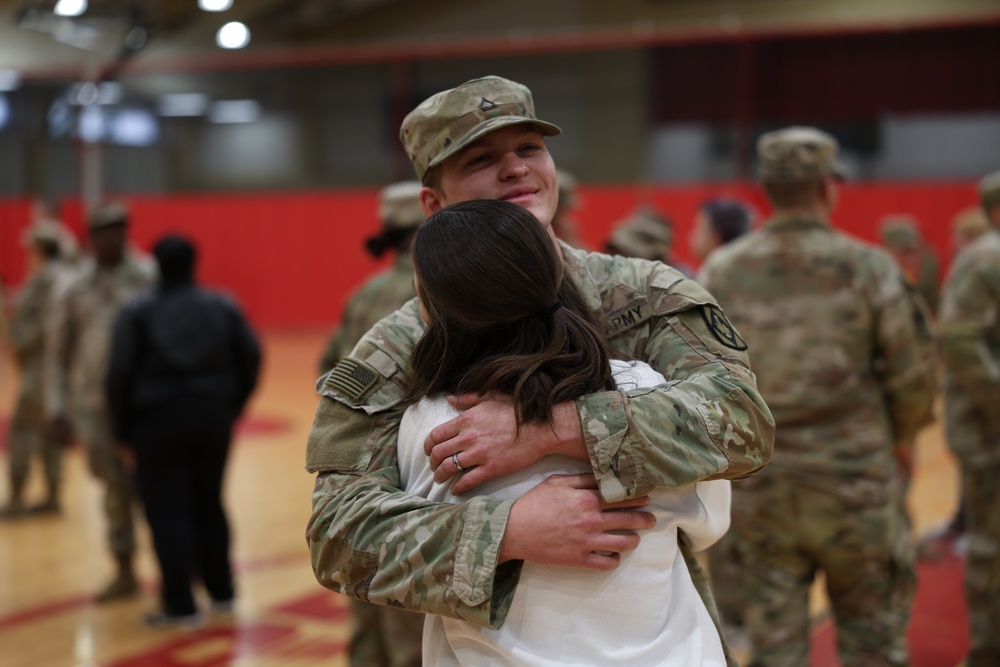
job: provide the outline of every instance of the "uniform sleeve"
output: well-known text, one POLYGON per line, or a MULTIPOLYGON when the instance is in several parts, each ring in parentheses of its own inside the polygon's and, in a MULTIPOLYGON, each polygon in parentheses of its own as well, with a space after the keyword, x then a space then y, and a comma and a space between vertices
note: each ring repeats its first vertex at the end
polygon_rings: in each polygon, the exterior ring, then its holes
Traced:
POLYGON ((680 309, 653 319, 646 348, 647 362, 663 374, 667 383, 650 389, 592 394, 578 399, 578 409, 591 460, 604 500, 611 502, 642 495, 659 486, 677 487, 708 479, 736 479, 753 474, 770 460, 774 439, 774 420, 757 390, 755 378, 749 367, 745 344, 715 304, 686 301, 680 309))
POLYGON ((521 567, 515 561, 498 567, 499 549, 513 501, 477 496, 461 504, 437 504, 402 491, 396 443, 405 406, 402 399, 409 354, 423 329, 415 300, 378 324, 333 371, 320 379, 321 397, 307 445, 307 470, 317 473, 307 537, 315 576, 323 586, 361 600, 464 620, 483 627, 499 628, 506 616, 521 567))
POLYGON ((907 290, 902 276, 891 262, 884 262, 877 270, 875 278, 875 363, 891 420, 894 440, 898 444, 912 443, 918 431, 933 420, 932 406, 937 387, 934 344, 929 317, 923 298, 907 290))
POLYGON ((506 616, 520 569, 514 562, 497 568, 500 543, 512 503, 479 496, 459 505, 433 503, 401 491, 395 441, 403 410, 391 410, 371 415, 326 396, 320 402, 310 436, 310 448, 324 447, 324 443, 337 443, 316 481, 312 499, 313 509, 306 535, 316 579, 325 587, 365 601, 461 619, 480 626, 498 628, 506 616))
POLYGON ((1000 253, 976 254, 969 249, 959 257, 945 286, 941 305, 940 328, 940 344, 943 363, 950 383, 954 383, 984 414, 994 413, 1000 396, 1000 253))
POLYGON ((44 402, 48 417, 54 417, 65 414, 68 409, 69 381, 69 371, 71 363, 71 356, 77 333, 73 317, 74 307, 73 288, 64 286, 57 289, 53 299, 53 308, 46 314, 43 371, 44 402))

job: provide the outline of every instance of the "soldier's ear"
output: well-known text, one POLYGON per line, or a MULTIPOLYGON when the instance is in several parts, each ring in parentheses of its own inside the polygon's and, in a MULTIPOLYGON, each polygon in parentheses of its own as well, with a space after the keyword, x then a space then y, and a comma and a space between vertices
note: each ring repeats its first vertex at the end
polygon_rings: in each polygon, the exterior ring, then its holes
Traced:
POLYGON ((424 185, 419 194, 419 200, 424 213, 429 216, 435 213, 441 209, 446 205, 443 200, 442 193, 433 188, 424 185))

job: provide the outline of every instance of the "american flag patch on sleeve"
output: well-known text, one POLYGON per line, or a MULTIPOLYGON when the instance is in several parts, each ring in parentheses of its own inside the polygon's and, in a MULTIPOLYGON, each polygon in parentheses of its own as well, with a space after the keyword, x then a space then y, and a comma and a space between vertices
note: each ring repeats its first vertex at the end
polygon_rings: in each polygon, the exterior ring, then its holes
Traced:
POLYGON ((375 385, 379 377, 378 373, 365 364, 350 358, 346 358, 340 361, 327 378, 324 384, 329 388, 339 392, 352 401, 358 401, 375 385))

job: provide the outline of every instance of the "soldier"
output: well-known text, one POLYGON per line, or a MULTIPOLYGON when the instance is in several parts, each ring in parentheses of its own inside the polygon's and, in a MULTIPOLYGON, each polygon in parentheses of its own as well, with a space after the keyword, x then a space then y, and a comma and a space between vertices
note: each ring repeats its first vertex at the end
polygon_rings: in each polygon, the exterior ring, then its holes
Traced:
POLYGON ((104 508, 109 525, 109 544, 117 565, 116 578, 96 597, 99 603, 138 593, 138 585, 132 566, 135 543, 133 520, 133 483, 120 458, 112 433, 103 392, 113 322, 121 308, 134 296, 152 286, 155 276, 153 265, 147 258, 138 256, 127 248, 128 213, 122 205, 112 204, 97 208, 88 217, 89 239, 94 257, 66 289, 48 322, 45 379, 46 408, 57 438, 68 443, 75 432, 84 448, 91 471, 105 486, 104 508))
MULTIPOLYGON (((966 532, 966 503, 964 491, 960 495, 957 509, 952 518, 926 532, 921 538, 918 544, 918 557, 925 559, 936 560, 950 554, 964 558, 968 549, 968 536, 966 532)), ((981 206, 961 210, 952 218, 952 249, 956 257, 966 247, 992 228, 981 206)), ((953 409, 954 394, 946 391, 944 395, 944 413, 946 417, 953 409)), ((954 435, 961 438, 961 428, 954 435)), ((946 431, 950 428, 945 420, 946 431)))
MULTIPOLYGON (((381 233, 368 239, 365 247, 373 257, 379 257, 390 247, 395 253, 393 265, 373 277, 357 290, 348 302, 340 328, 329 342, 319 365, 320 374, 325 373, 346 357, 361 338, 377 321, 396 310, 415 296, 413 285, 413 262, 409 248, 417 230, 426 217, 419 203, 420 181, 405 181, 388 186, 379 193, 379 215, 383 228, 381 233)), ((349 646, 349 661, 353 667, 419 667, 421 659, 423 616, 402 609, 372 604, 351 597, 351 638, 349 646)))
POLYGON ((944 288, 940 324, 941 348, 945 371, 945 417, 949 446, 959 459, 962 468, 969 540, 965 585, 970 623, 970 648, 966 663, 968 667, 986 667, 1000 664, 1000 538, 1000 369, 1000 230, 1000 175, 999 171, 984 177, 979 186, 981 201, 992 228, 960 253, 951 269, 944 288))
POLYGON ((605 244, 605 249, 608 254, 664 262, 679 270, 686 276, 691 276, 691 269, 672 256, 674 234, 671 222, 650 207, 644 206, 617 223, 605 244))
POLYGON ((840 657, 843 665, 907 665, 905 633, 914 581, 912 555, 900 517, 898 468, 909 459, 905 447, 931 418, 935 376, 930 336, 905 288, 898 268, 886 252, 833 230, 829 219, 838 195, 837 142, 814 128, 795 127, 765 134, 759 139, 760 179, 775 212, 762 228, 719 249, 709 257, 700 277, 732 317, 731 340, 748 346, 762 394, 774 413, 777 434, 774 459, 763 473, 733 485, 733 524, 742 562, 745 619, 752 646, 751 665, 774 667, 807 665, 810 645, 808 594, 816 573, 823 570, 836 621, 840 657))
POLYGON ((575 211, 579 206, 579 197, 577 193, 577 182, 575 176, 565 170, 557 169, 557 177, 559 192, 557 209, 552 221, 552 228, 557 238, 573 247, 582 248, 582 243, 579 238, 578 225, 575 216, 575 211))
POLYGON ((60 508, 59 496, 61 480, 63 447, 53 439, 45 412, 42 387, 45 322, 51 313, 53 301, 62 282, 66 280, 73 269, 66 259, 73 249, 67 241, 68 233, 58 221, 39 218, 25 233, 24 244, 29 253, 30 274, 17 296, 10 324, 10 337, 20 378, 18 399, 8 432, 11 495, 6 507, 0 510, 0 516, 11 517, 19 516, 28 511, 39 513, 57 513, 60 508), (24 502, 24 492, 29 473, 30 460, 33 455, 42 460, 47 492, 46 499, 40 504, 29 509, 24 502))
MULTIPOLYGON (((560 453, 592 463, 595 478, 575 485, 553 477, 514 501, 468 495, 464 504, 438 504, 402 493, 396 455, 396 436, 411 372, 410 353, 424 330, 416 299, 380 322, 317 386, 322 395, 308 443, 307 469, 318 473, 307 535, 315 576, 324 586, 369 601, 467 620, 479 626, 497 628, 505 622, 522 562, 611 570, 636 543, 635 531, 651 525, 651 516, 634 509, 602 510, 622 500, 629 509, 642 506, 646 492, 660 486, 682 486, 707 478, 737 478, 755 473, 770 458, 773 434, 770 414, 758 395, 743 349, 726 336, 725 318, 708 293, 664 264, 578 251, 558 242, 559 251, 608 334, 613 352, 650 363, 667 377, 668 384, 634 393, 602 392, 555 405, 553 426, 516 425, 512 405, 504 396, 461 396, 450 399, 464 414, 434 430, 425 445, 440 482, 460 472, 452 457, 461 453, 464 471, 451 489, 456 495, 467 494, 482 483, 530 466, 547 453, 560 453)), ((452 203, 474 199, 503 199, 527 208, 552 235, 550 223, 556 207, 557 178, 544 137, 560 134, 559 127, 536 119, 529 89, 499 77, 485 77, 430 97, 405 118, 400 137, 424 185, 420 194, 423 210, 430 214, 452 203)), ((681 547, 698 588, 714 614, 708 585, 688 546, 681 547)))
POLYGON ((339 327, 330 338, 318 364, 319 373, 324 374, 334 367, 342 358, 346 357, 357 342, 379 319, 392 312, 415 296, 412 283, 413 267, 409 250, 414 235, 426 216, 421 209, 418 196, 421 186, 420 181, 404 181, 387 186, 380 191, 378 213, 382 228, 379 233, 368 238, 364 245, 369 255, 378 260, 390 249, 394 254, 393 265, 372 277, 353 293, 349 299, 339 327))
POLYGON ((892 214, 883 218, 880 224, 880 232, 882 244, 894 257, 908 283, 921 297, 932 314, 936 312, 939 300, 939 270, 937 257, 924 241, 915 217, 904 214, 892 214))

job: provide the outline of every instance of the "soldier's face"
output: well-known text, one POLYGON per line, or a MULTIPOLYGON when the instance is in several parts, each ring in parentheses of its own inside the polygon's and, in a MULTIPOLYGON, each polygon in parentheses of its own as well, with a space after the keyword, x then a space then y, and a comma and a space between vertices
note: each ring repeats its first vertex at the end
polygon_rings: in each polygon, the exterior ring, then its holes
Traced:
POLYGON ((689 237, 689 245, 692 252, 699 260, 703 260, 710 252, 720 245, 720 241, 718 236, 713 229, 706 212, 700 209, 695 218, 693 227, 689 237))
POLYGON ((548 229, 558 204, 558 183, 554 164, 545 144, 543 135, 530 125, 523 124, 501 128, 486 135, 442 163, 441 185, 439 189, 424 189, 421 196, 425 208, 432 213, 450 204, 476 199, 501 199, 520 205, 532 213, 548 229))
POLYGON ((124 257, 126 241, 126 226, 122 224, 114 224, 92 230, 90 234, 90 242, 96 261, 102 266, 114 266, 120 263, 124 257))

